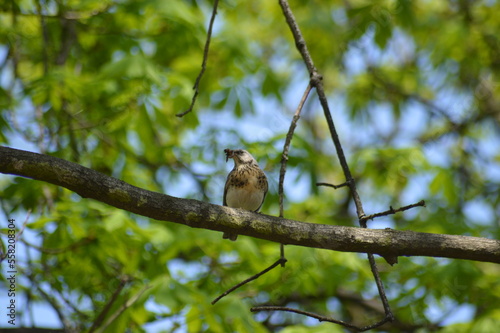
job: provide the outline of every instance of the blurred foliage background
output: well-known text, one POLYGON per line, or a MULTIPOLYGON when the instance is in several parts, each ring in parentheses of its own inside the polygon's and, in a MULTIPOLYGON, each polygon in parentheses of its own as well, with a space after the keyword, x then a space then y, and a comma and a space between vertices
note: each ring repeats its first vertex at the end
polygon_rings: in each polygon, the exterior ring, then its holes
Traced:
MULTIPOLYGON (((262 212, 278 215, 277 184, 281 149, 292 116, 309 79, 277 1, 220 1, 207 67, 194 111, 181 119, 174 115, 190 106, 193 85, 200 68, 212 1, 197 0, 7 0, 0 3, 0 144, 47 154, 78 163, 149 190, 221 204, 225 176, 232 166, 224 162, 223 148, 248 148, 268 174, 271 187, 262 212)), ((500 4, 494 0, 416 1, 289 1, 325 84, 338 131, 368 214, 426 199, 427 207, 371 222, 370 227, 499 238, 500 136, 500 4)), ((2 245, 5 249, 6 219, 15 218, 18 228, 32 211, 19 245, 18 317, 22 326, 56 327, 68 331, 87 331, 92 327, 107 332, 344 332, 342 327, 287 313, 249 313, 250 306, 264 304, 287 305, 367 326, 384 316, 365 255, 292 247, 285 248, 290 261, 213 305, 209 302, 223 291, 274 262, 279 257, 279 244, 240 236, 236 243, 221 240, 221 233, 149 220, 88 200, 57 186, 11 176, 0 176, 2 245), (119 309, 127 303, 131 306, 123 312, 119 309), (96 320, 107 309, 102 321, 96 320)), ((384 331, 496 332, 500 324, 500 266, 477 262, 418 257, 401 259, 393 268, 378 260, 396 322, 378 329, 384 331)), ((348 191, 315 187, 317 180, 339 184, 344 181, 316 95, 307 102, 293 140, 285 185, 287 218, 314 223, 358 226, 348 191)))

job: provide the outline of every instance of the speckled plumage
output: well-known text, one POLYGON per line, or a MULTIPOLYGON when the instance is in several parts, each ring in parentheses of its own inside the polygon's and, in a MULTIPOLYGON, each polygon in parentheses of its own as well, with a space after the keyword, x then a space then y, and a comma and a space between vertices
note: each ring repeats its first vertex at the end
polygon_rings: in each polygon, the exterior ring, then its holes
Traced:
MULTIPOLYGON (((244 150, 240 149, 235 150, 225 149, 226 159, 232 158, 235 163, 233 170, 228 175, 225 186, 224 192, 223 205, 235 208, 241 208, 252 211, 258 212, 262 205, 268 190, 268 183, 265 175, 258 165, 256 161, 251 154, 244 150)), ((224 233, 223 238, 225 239, 236 240, 238 234, 224 233)))

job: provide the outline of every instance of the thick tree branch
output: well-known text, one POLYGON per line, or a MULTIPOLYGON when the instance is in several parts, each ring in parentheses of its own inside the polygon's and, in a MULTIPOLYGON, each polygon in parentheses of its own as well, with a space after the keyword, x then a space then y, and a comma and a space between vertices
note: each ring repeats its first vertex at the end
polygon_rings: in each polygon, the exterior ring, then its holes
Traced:
POLYGON ((195 228, 231 232, 285 244, 327 249, 345 252, 371 253, 386 256, 423 256, 442 257, 500 263, 500 241, 475 237, 424 233, 386 229, 382 230, 318 224, 301 222, 207 203, 195 200, 178 198, 142 189, 77 164, 54 157, 0 146, 0 172, 39 180, 67 188, 85 198, 91 198, 130 212, 158 220, 182 224, 195 228))

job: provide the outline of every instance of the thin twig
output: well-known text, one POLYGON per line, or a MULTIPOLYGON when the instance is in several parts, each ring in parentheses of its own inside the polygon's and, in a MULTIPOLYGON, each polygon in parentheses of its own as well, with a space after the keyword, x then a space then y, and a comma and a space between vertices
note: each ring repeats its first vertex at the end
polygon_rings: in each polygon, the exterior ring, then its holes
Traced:
POLYGON ((280 259, 282 260, 281 263, 281 267, 285 267, 285 264, 287 260, 286 261, 285 255, 284 244, 282 243, 280 243, 280 259))
POLYGON ((211 303, 213 305, 221 299, 233 291, 246 284, 256 279, 274 268, 278 265, 288 260, 281 258, 274 263, 270 266, 262 271, 239 283, 226 291, 222 294, 213 300, 211 303))
POLYGON ((124 311, 135 303, 142 295, 145 291, 151 288, 151 286, 147 285, 144 287, 132 297, 124 304, 112 314, 104 324, 103 326, 96 330, 96 333, 101 333, 105 331, 109 325, 121 315, 124 311))
MULTIPOLYGON (((318 72, 308 51, 307 46, 292 12, 287 0, 279 0, 281 8, 295 40, 296 46, 304 61, 308 69, 310 76, 310 84, 315 87, 326 119, 337 154, 347 182, 350 189, 353 200, 355 204, 358 218, 360 224, 363 228, 367 228, 366 221, 362 219, 365 215, 361 201, 357 190, 356 185, 349 168, 336 130, 333 121, 326 96, 323 88, 322 77, 318 72)), ((381 325, 388 321, 393 321, 394 317, 389 306, 383 285, 380 279, 373 255, 368 253, 368 257, 373 275, 376 282, 379 293, 386 312, 386 317, 380 322, 374 325, 381 325)))
POLYGON ((316 183, 316 186, 320 186, 333 187, 331 188, 337 189, 343 187, 348 186, 348 182, 344 182, 344 183, 338 185, 334 185, 334 184, 319 182, 321 183, 316 183))
MULTIPOLYGON (((284 181, 287 165, 289 149, 294 133, 297 123, 300 118, 300 114, 312 88, 311 84, 309 84, 306 89, 298 106, 296 110, 289 128, 285 141, 282 155, 280 172, 279 183, 279 195, 280 217, 284 217, 284 207, 283 203, 284 199, 284 181)), ((280 255, 281 259, 285 259, 284 250, 284 244, 280 243, 280 255)), ((285 267, 286 260, 282 260, 282 267, 285 267)))
MULTIPOLYGON (((379 273, 373 254, 368 254, 368 257, 372 273, 374 277, 377 287, 384 309, 386 315, 387 316, 385 317, 390 319, 390 321, 394 321, 395 319, 390 307, 381 279, 379 273)), ((397 258, 396 256, 396 260, 397 262, 397 258)))
POLYGON ((296 110, 291 123, 285 140, 281 161, 281 165, 279 181, 279 187, 278 191, 279 193, 280 217, 284 217, 284 209, 283 205, 284 195, 284 181, 287 165, 289 149, 294 133, 297 123, 300 117, 301 112, 304 104, 312 88, 311 84, 309 84, 306 89, 298 106, 296 110))
POLYGON ((387 316, 382 320, 374 324, 368 326, 360 327, 350 323, 340 320, 335 319, 320 315, 310 312, 287 307, 277 306, 259 306, 257 307, 253 307, 250 309, 252 312, 269 311, 283 311, 295 313, 308 316, 316 319, 322 322, 332 322, 357 331, 366 331, 380 326, 384 324, 390 320, 387 316))
POLYGON ((26 227, 27 223, 31 213, 31 209, 30 208, 27 212, 26 218, 15 238, 16 242, 19 241, 20 237, 24 231, 26 227))
POLYGON ((212 31, 213 26, 217 12, 217 8, 218 6, 219 0, 215 0, 214 3, 212 14, 209 25, 207 33, 207 37, 204 49, 203 61, 202 62, 201 70, 194 84, 193 89, 195 91, 189 108, 183 112, 176 114, 177 117, 182 117, 188 113, 192 111, 198 95, 199 91, 199 84, 204 73, 206 69, 206 65, 208 58, 209 48, 211 39, 212 31))
POLYGON ((118 286, 111 296, 107 303, 105 305, 102 310, 99 314, 89 330, 89 333, 91 333, 95 331, 102 323, 107 314, 123 289, 130 280, 129 277, 125 276, 124 278, 121 278, 118 286))
POLYGON ((426 201, 422 200, 418 202, 413 204, 401 207, 397 209, 394 209, 391 205, 389 210, 382 212, 365 216, 361 219, 365 220, 371 220, 378 217, 385 216, 408 210, 415 207, 419 207, 420 206, 425 207, 425 202, 426 201))
POLYGON ((65 332, 70 332, 71 330, 71 325, 69 319, 67 319, 64 313, 62 307, 56 299, 43 290, 39 284, 35 282, 35 279, 33 275, 29 275, 28 277, 36 286, 37 291, 41 294, 42 298, 44 298, 52 307, 55 311, 60 320, 62 325, 65 332))
POLYGON ((341 320, 337 320, 306 311, 304 311, 292 308, 280 306, 256 306, 258 307, 253 307, 249 310, 253 312, 268 311, 283 311, 296 313, 308 316, 317 319, 321 322, 325 321, 335 323, 352 329, 356 329, 358 328, 354 325, 341 320))
POLYGON ((81 309, 79 309, 77 304, 73 304, 65 295, 64 297, 63 291, 55 290, 55 291, 58 295, 59 298, 76 313, 82 318, 85 320, 89 319, 91 317, 88 313, 84 313, 81 309))

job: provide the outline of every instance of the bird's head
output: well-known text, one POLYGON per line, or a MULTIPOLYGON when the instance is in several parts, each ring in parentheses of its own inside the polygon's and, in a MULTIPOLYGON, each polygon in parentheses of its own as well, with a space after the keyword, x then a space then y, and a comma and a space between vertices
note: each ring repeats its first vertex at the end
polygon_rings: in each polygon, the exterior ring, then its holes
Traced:
POLYGON ((226 163, 230 157, 231 158, 235 161, 235 165, 248 164, 257 164, 257 163, 253 156, 248 152, 246 150, 240 149, 233 150, 229 149, 225 149, 224 151, 226 155, 226 163))

